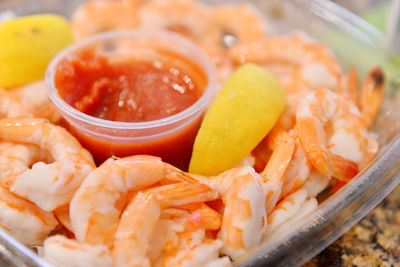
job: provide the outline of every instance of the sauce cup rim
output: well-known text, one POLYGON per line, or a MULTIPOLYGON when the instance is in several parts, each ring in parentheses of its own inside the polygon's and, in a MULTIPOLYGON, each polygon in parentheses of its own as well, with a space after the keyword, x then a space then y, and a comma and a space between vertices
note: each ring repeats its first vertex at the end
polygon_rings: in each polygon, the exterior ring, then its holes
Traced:
POLYGON ((50 99, 55 105, 65 119, 70 122, 70 118, 66 118, 64 114, 77 120, 95 126, 112 129, 133 130, 139 130, 156 128, 165 126, 183 121, 192 117, 203 111, 211 102, 215 94, 217 84, 216 69, 212 61, 197 45, 185 38, 173 32, 163 32, 139 30, 114 30, 97 34, 72 44, 66 47, 57 54, 51 61, 46 69, 45 78, 47 93, 50 99), (102 119, 91 116, 76 109, 61 98, 55 85, 55 76, 58 64, 63 59, 69 55, 95 42, 107 40, 115 38, 123 38, 121 37, 142 38, 157 38, 184 47, 189 50, 193 51, 193 55, 197 56, 196 63, 203 69, 207 79, 207 84, 201 96, 196 102, 186 109, 178 113, 171 116, 156 120, 143 122, 121 122, 102 119))

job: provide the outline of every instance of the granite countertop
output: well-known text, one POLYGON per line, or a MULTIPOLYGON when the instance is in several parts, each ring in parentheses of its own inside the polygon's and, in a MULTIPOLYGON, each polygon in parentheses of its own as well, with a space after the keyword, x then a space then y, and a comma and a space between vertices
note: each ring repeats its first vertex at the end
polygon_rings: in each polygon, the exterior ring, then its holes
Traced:
POLYGON ((400 185, 395 190, 362 220, 352 228, 339 239, 302 267, 329 266, 378 266, 382 267, 391 266, 400 266, 400 185))

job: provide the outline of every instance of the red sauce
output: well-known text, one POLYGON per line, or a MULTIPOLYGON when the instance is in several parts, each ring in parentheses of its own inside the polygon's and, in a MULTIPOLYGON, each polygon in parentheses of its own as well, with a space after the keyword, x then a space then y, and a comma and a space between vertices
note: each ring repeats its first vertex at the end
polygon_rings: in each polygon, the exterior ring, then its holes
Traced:
POLYGON ((176 114, 188 108, 200 98, 201 93, 196 87, 190 76, 180 69, 157 62, 143 62, 133 61, 111 62, 106 57, 97 55, 91 50, 84 50, 75 56, 67 58, 59 64, 55 79, 55 83, 61 97, 70 105, 82 112, 95 117, 107 120, 126 122, 140 122, 158 120, 176 114))
MULTIPOLYGON (((97 55, 91 50, 87 49, 66 58, 58 65, 55 77, 55 84, 61 97, 69 104, 75 108, 91 116, 107 120, 127 122, 140 122, 151 121, 171 116, 185 110, 198 100, 201 96, 207 81, 203 72, 195 65, 190 65, 189 60, 181 58, 184 63, 180 66, 189 67, 184 69, 178 68, 167 62, 143 62, 131 60, 124 60, 116 61, 97 55)), ((103 140, 83 133, 69 125, 70 130, 78 139, 93 155, 97 163, 101 163, 110 156, 125 156, 137 154, 146 154, 160 156, 163 160, 183 169, 187 169, 195 137, 201 122, 201 118, 199 118, 183 129, 165 138, 140 143, 112 142, 108 140, 103 140)))

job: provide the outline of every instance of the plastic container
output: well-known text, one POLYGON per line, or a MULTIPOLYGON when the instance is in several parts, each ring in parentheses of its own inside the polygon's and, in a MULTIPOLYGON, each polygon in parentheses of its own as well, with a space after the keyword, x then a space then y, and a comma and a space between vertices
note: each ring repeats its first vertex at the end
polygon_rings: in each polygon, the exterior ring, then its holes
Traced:
POLYGON ((195 137, 205 110, 212 100, 216 90, 216 71, 212 62, 196 45, 174 33, 152 32, 132 30, 113 31, 96 35, 67 47, 56 56, 49 65, 46 72, 46 80, 48 95, 66 121, 69 129, 78 139, 93 155, 96 161, 100 163, 112 156, 120 157, 138 154, 146 154, 160 156, 163 160, 183 169, 187 169, 190 158, 195 137), (97 55, 101 55, 109 60, 119 60, 128 61, 124 64, 147 62, 153 64, 163 64, 183 70, 193 81, 202 96, 197 101, 186 109, 174 115, 156 120, 141 122, 120 122, 97 118, 86 114, 69 105, 60 95, 55 80, 59 64, 65 59, 82 51, 88 49, 97 55))
MULTIPOLYGON (((306 33, 316 39, 326 43, 332 48, 344 67, 354 64, 363 74, 375 64, 381 64, 384 68, 388 80, 387 84, 389 89, 383 108, 373 129, 378 135, 381 148, 376 158, 348 184, 335 194, 324 199, 320 199, 321 203, 317 210, 312 213, 285 232, 279 233, 249 252, 236 262, 236 266, 299 266, 306 262, 321 251, 338 238, 372 209, 399 184, 400 156, 400 102, 394 90, 398 89, 397 82, 397 66, 393 63, 397 58, 381 47, 382 35, 376 29, 353 14, 330 1, 314 0, 255 0, 246 2, 252 2, 267 18, 269 34, 277 33, 282 34, 294 30, 299 30, 306 33)), ((43 12, 54 12, 68 16, 81 1, 75 0, 66 1, 60 0, 38 0, 33 2, 26 0, 3 0, 0 4, 0 10, 12 10, 18 15, 43 12)), ((43 260, 29 250, 25 249, 6 233, 0 229, 0 252, 7 264, 19 266, 23 263, 29 266, 44 266, 43 260)), ((217 1, 207 0, 208 4, 213 4, 244 1, 217 1)))

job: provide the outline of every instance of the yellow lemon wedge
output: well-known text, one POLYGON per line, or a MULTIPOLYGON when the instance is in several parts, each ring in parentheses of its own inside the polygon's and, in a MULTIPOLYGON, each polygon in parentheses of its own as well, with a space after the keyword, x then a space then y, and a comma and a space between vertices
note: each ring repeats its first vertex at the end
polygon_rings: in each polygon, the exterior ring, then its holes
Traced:
POLYGON ((61 16, 43 14, 45 15, 35 15, 18 18, 0 23, 0 87, 7 88, 16 86, 44 78, 44 74, 49 61, 64 47, 73 42, 73 36, 68 21, 61 16))
POLYGON ((274 76, 265 69, 254 64, 246 64, 241 67, 226 81, 218 95, 205 116, 195 140, 191 161, 190 160, 189 172, 204 175, 216 175, 237 165, 264 138, 274 125, 285 108, 286 98, 285 94, 281 86, 274 76))

